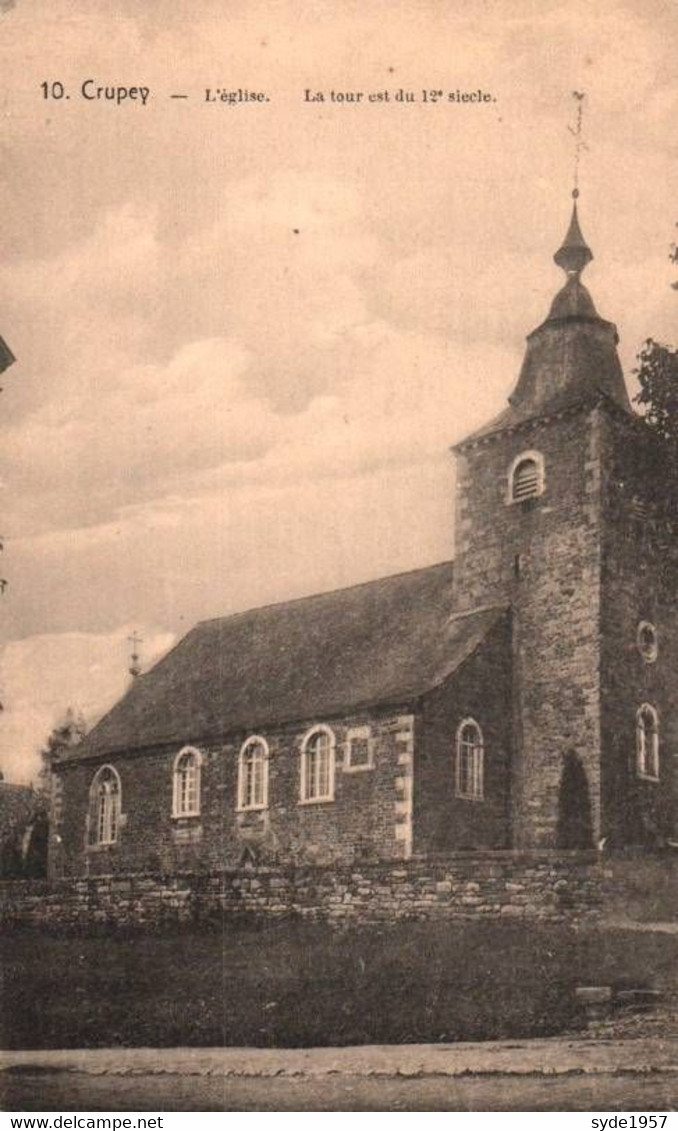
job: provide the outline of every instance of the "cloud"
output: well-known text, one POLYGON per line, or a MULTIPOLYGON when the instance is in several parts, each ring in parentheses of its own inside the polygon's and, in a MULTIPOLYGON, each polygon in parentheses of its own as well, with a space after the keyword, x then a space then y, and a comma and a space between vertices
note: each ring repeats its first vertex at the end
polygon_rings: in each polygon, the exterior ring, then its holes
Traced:
POLYGON ((136 503, 154 503, 171 494, 198 494, 219 486, 290 482, 355 474, 383 465, 435 459, 462 430, 475 426, 491 409, 498 393, 509 389, 517 363, 511 352, 496 347, 462 346, 432 335, 401 332, 384 322, 360 323, 344 335, 340 357, 334 367, 333 394, 319 392, 297 411, 276 410, 270 400, 257 394, 252 374, 256 361, 247 349, 224 338, 186 344, 165 366, 148 364, 121 371, 114 387, 102 387, 94 413, 88 398, 74 396, 57 407, 52 404, 4 436, 10 494, 20 484, 19 500, 10 527, 23 528, 26 535, 44 530, 124 522, 124 509, 136 503), (460 389, 472 381, 475 399, 460 407, 460 389), (21 510, 24 498, 32 505, 21 510))
POLYGON ((9 635, 69 632, 75 626, 88 633, 110 632, 120 623, 156 623, 182 634, 197 620, 409 568, 452 556, 452 486, 450 457, 444 457, 403 467, 396 464, 364 472, 286 482, 262 476, 260 482, 217 486, 198 495, 186 494, 128 508, 116 523, 45 534, 8 545, 6 569, 11 581, 2 612, 9 635))
POLYGON ((19 297, 71 310, 102 301, 109 306, 113 297, 122 292, 129 304, 136 302, 140 288, 148 295, 157 287, 161 253, 157 237, 157 215, 153 206, 140 207, 130 202, 118 208, 105 212, 93 230, 81 241, 49 258, 16 263, 7 270, 8 284, 19 297))
MULTIPOLYGON (((33 781, 40 768, 39 751, 52 729, 70 707, 84 714, 88 727, 121 696, 129 682, 126 667, 132 626, 122 625, 109 634, 64 633, 36 635, 7 645, 2 656, 3 724, 0 746, 0 768, 10 780, 24 782, 33 781)), ((143 655, 147 666, 168 649, 174 641, 173 634, 146 626, 137 626, 144 638, 143 655)))
MULTIPOLYGON (((252 177, 233 182, 229 208, 215 225, 195 227, 184 242, 161 242, 155 210, 128 205, 103 215, 84 239, 49 260, 30 261, 7 272, 5 291, 47 309, 61 345, 48 383, 34 376, 35 405, 4 430, 10 528, 15 536, 117 522, 125 507, 234 483, 301 480, 308 475, 347 475, 395 461, 433 458, 453 437, 443 427, 460 415, 455 405, 460 381, 473 380, 483 409, 483 390, 503 389, 516 364, 507 350, 485 347, 483 359, 471 339, 487 341, 490 315, 475 327, 462 313, 469 308, 470 285, 450 290, 446 257, 425 251, 376 271, 381 244, 369 231, 362 192, 351 181, 281 169, 272 178, 252 177), (227 320, 237 327, 237 335, 180 340, 168 357, 166 335, 149 329, 158 313, 150 297, 161 283, 165 294, 185 296, 185 310, 203 304, 216 263, 234 265, 224 274, 227 320), (149 324, 141 326, 137 289, 144 290, 149 324), (66 283, 55 291, 43 283, 53 277, 66 283), (446 318, 448 293, 453 301, 453 317, 446 318)), ((492 310, 492 303, 470 302, 470 310, 492 310)))

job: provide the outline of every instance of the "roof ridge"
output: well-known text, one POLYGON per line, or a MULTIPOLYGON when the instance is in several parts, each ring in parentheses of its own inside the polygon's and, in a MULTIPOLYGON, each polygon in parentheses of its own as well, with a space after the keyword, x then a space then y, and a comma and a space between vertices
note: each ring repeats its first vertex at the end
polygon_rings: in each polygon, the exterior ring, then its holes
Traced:
POLYGON ((452 558, 426 566, 418 567, 348 585, 333 589, 324 590, 279 601, 272 601, 261 605, 257 605, 233 612, 197 621, 190 631, 193 631, 201 626, 234 619, 251 613, 260 612, 270 609, 286 607, 300 603, 344 593, 374 585, 380 582, 395 580, 419 573, 423 573, 454 565, 454 559, 452 558))
POLYGON ((352 591, 357 591, 387 581, 394 581, 418 574, 431 573, 444 567, 453 566, 454 560, 450 559, 442 562, 372 579, 349 586, 249 608, 196 622, 145 672, 131 682, 120 698, 113 704, 97 719, 84 740, 83 749, 90 745, 92 740, 96 741, 102 728, 106 725, 111 715, 117 712, 121 705, 130 699, 135 700, 141 689, 150 678, 157 678, 159 669, 163 669, 177 652, 184 649, 191 641, 201 637, 201 633, 207 626, 233 624, 243 618, 272 609, 284 610, 325 598, 335 598, 352 591))
POLYGON ((68 759, 79 760, 185 741, 223 741, 244 729, 253 733, 285 723, 339 715, 349 717, 369 706, 407 704, 437 684, 440 676, 454 670, 506 612, 504 605, 480 609, 456 609, 458 616, 448 623, 453 607, 451 588, 455 565, 449 560, 330 593, 318 600, 301 599, 274 607, 269 614, 254 610, 246 616, 227 617, 192 631, 182 643, 134 685, 126 697, 105 716, 68 759))

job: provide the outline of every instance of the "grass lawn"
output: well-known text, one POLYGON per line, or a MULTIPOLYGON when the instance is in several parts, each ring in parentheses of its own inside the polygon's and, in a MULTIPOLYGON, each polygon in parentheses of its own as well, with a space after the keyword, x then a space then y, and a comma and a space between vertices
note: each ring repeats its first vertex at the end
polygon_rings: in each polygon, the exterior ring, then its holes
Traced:
POLYGON ((669 987, 677 976, 678 939, 671 936, 554 925, 489 923, 400 923, 379 927, 332 930, 326 926, 292 920, 259 926, 229 923, 224 929, 175 928, 158 933, 97 933, 56 937, 39 931, 19 930, 0 938, 0 1044, 6 1048, 126 1046, 297 1046, 467 1040, 550 1035, 576 1023, 571 991, 578 983, 669 987))

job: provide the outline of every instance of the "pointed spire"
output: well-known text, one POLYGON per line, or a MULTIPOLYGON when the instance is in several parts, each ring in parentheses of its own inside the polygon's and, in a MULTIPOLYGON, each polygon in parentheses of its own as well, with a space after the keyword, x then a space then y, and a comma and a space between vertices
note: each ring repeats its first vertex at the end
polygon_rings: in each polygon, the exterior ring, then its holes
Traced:
POLYGON ((143 643, 143 639, 135 630, 128 639, 131 649, 128 671, 134 680, 143 673, 140 660, 139 646, 143 643))
POLYGON ((579 276, 589 262, 593 259, 593 255, 582 234, 579 222, 577 206, 577 199, 580 192, 575 188, 572 193, 574 201, 572 215, 569 227, 563 243, 554 256, 555 263, 563 269, 568 276, 579 276))
POLYGON ((8 345, 0 335, 0 374, 8 368, 16 361, 16 359, 8 345))
POLYGON ((554 299, 548 317, 548 321, 577 317, 592 318, 598 317, 592 298, 580 279, 581 273, 589 262, 593 259, 593 255, 582 234, 578 218, 577 201, 580 192, 575 188, 572 194, 574 202, 570 224, 563 243, 554 256, 555 263, 562 268, 567 277, 566 282, 554 299))

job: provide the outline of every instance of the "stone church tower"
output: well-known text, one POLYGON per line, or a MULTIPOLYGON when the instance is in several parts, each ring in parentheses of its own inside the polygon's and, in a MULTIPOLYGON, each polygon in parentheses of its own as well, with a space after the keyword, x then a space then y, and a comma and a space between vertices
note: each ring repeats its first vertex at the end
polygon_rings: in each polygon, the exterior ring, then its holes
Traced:
MULTIPOLYGON (((664 448, 629 402, 618 356, 616 327, 599 315, 580 277, 592 256, 580 230, 575 202, 569 230, 555 258, 566 278, 544 322, 530 334, 517 385, 502 415, 458 445, 457 559, 335 591, 217 617, 196 625, 151 670, 134 680, 123 698, 57 766, 61 803, 53 821, 51 875, 163 874, 265 866, 331 865, 353 871, 374 862, 448 858, 477 886, 497 866, 481 854, 503 852, 509 874, 535 886, 514 848, 580 849, 605 841, 611 849, 678 846, 678 620, 676 608, 677 515, 667 496, 664 448)), ((553 909, 556 893, 537 885, 533 898, 553 909)), ((503 897, 491 880, 487 899, 497 913, 503 897)), ((486 899, 470 892, 460 898, 465 909, 486 899)))
POLYGON ((580 230, 575 192, 572 219, 564 241, 554 258, 567 277, 544 322, 530 334, 519 380, 503 414, 455 447, 458 464, 455 580, 456 606, 471 609, 504 601, 512 607, 513 759, 510 805, 513 846, 577 847, 606 838, 610 844, 659 844, 678 835, 678 680, 678 620, 675 609, 675 575, 669 566, 677 544, 675 529, 666 524, 661 449, 630 405, 618 356, 616 326, 600 317, 580 275, 593 256, 580 230))

